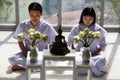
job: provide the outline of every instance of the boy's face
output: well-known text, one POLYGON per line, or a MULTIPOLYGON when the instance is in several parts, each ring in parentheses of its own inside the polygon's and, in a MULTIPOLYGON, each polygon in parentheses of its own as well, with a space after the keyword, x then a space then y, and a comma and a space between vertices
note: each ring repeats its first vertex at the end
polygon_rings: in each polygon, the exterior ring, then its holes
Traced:
POLYGON ((29 13, 31 20, 32 25, 35 26, 39 23, 40 18, 42 15, 43 14, 36 10, 31 10, 29 13))
POLYGON ((93 22, 94 18, 91 16, 83 16, 83 21, 85 26, 89 27, 93 22))

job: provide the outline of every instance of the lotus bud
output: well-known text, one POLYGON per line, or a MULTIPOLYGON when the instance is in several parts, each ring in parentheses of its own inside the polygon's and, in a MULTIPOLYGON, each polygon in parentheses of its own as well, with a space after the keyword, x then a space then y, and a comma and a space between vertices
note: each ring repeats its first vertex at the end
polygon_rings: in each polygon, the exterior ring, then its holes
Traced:
POLYGON ((79 38, 84 38, 85 36, 83 31, 81 31, 78 35, 79 38))
POLYGON ((85 36, 89 34, 90 30, 87 28, 85 28, 84 31, 83 31, 85 36))
POLYGON ((40 34, 42 34, 38 31, 35 31, 34 37, 37 39, 40 39, 40 34))
POLYGON ((101 38, 100 37, 100 32, 98 31, 94 33, 94 37, 97 39, 101 38))
POLYGON ((19 33, 17 37, 19 41, 23 41, 24 37, 24 34, 23 33, 19 33))
POLYGON ((35 33, 35 29, 30 28, 28 32, 29 36, 30 35, 35 33))
POLYGON ((28 37, 32 40, 35 40, 35 37, 32 35, 31 35, 28 37))
POLYGON ((73 38, 76 44, 77 43, 80 41, 80 37, 78 36, 74 36, 73 38))
POLYGON ((88 38, 94 38, 94 34, 91 30, 88 35, 88 38))
POLYGON ((46 34, 41 34, 40 36, 43 41, 43 42, 47 42, 47 38, 48 38, 46 34))

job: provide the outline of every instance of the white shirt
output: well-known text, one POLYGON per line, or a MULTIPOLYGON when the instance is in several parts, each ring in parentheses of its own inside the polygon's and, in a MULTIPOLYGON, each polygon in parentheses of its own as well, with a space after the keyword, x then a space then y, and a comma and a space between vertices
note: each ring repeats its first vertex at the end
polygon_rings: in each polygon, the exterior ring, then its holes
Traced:
MULTIPOLYGON (((24 33, 25 38, 29 40, 28 35, 27 37, 28 33, 27 35, 29 29, 32 28, 42 33, 47 35, 48 37, 48 42, 45 43, 41 41, 40 43, 39 41, 38 48, 40 51, 46 48, 47 46, 47 44, 51 44, 55 41, 55 37, 57 34, 53 27, 47 22, 45 20, 41 19, 40 18, 40 22, 35 26, 32 26, 31 22, 29 21, 31 20, 27 20, 22 22, 18 25, 16 30, 13 35, 14 38, 17 39, 17 35, 20 33, 24 33)), ((30 44, 25 40, 24 42, 27 49, 29 50, 29 48, 30 44)))

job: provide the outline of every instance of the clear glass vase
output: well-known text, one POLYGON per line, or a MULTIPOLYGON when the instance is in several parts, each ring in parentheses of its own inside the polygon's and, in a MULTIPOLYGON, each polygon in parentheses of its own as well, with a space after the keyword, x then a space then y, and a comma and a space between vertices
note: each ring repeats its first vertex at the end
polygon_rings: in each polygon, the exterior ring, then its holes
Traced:
POLYGON ((36 48, 36 46, 32 47, 29 48, 31 48, 30 53, 30 63, 33 64, 37 63, 37 59, 38 55, 36 48))
POLYGON ((82 56, 82 63, 87 64, 89 64, 90 60, 90 56, 91 58, 90 54, 89 47, 83 47, 82 56))

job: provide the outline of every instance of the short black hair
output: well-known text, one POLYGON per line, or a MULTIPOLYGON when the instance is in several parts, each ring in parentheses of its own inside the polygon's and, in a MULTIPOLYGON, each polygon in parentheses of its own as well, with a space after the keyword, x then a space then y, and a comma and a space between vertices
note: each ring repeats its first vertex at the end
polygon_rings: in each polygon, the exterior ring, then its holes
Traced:
POLYGON ((93 23, 91 25, 95 23, 96 21, 96 14, 94 8, 90 7, 86 7, 86 9, 85 7, 83 11, 82 11, 80 19, 79 24, 82 23, 83 23, 83 16, 90 16, 94 18, 93 23))
POLYGON ((32 10, 39 10, 37 11, 42 12, 42 8, 41 4, 38 3, 38 2, 34 2, 30 4, 28 8, 29 12, 32 10))

